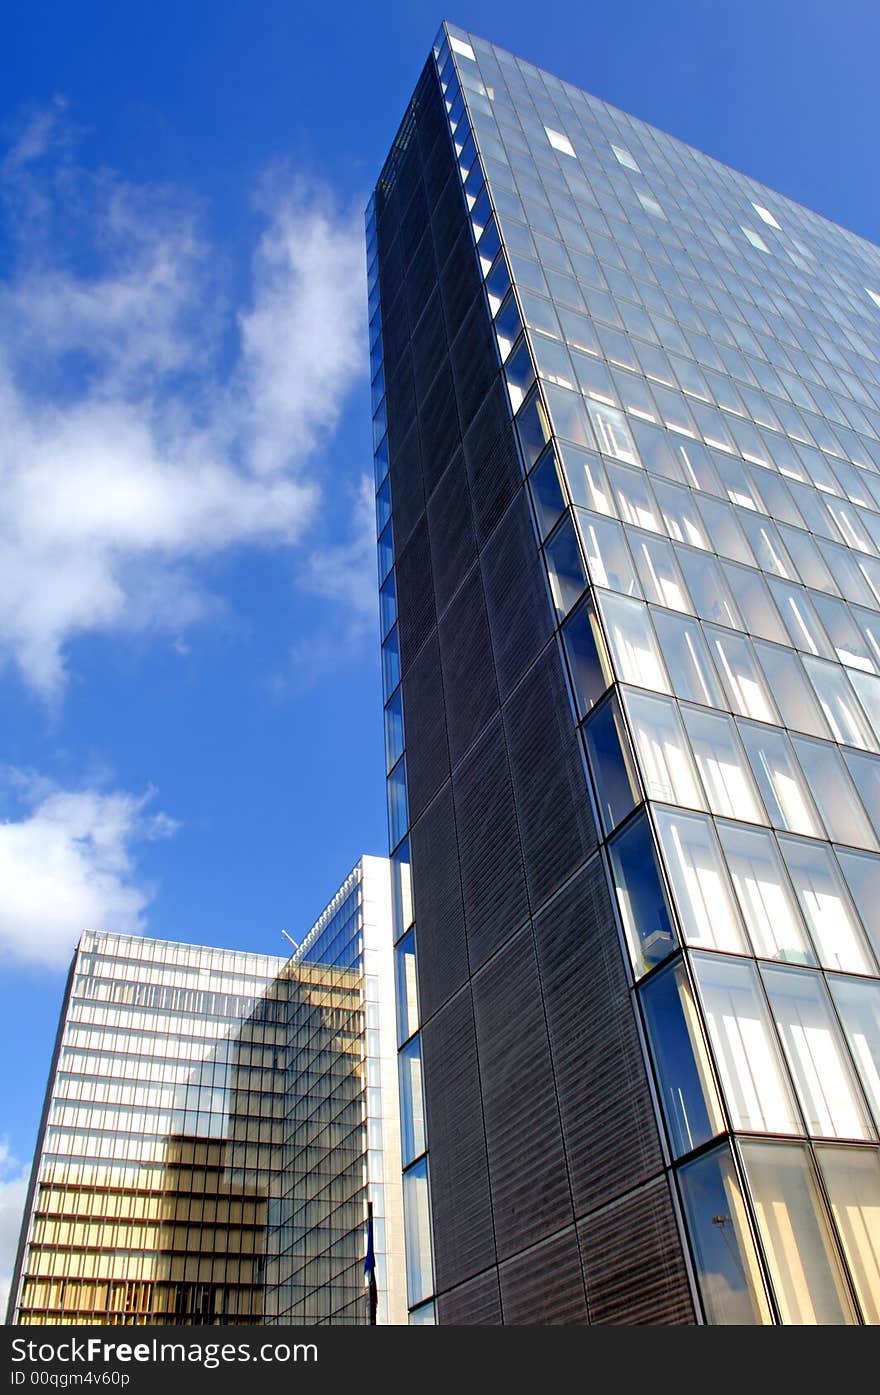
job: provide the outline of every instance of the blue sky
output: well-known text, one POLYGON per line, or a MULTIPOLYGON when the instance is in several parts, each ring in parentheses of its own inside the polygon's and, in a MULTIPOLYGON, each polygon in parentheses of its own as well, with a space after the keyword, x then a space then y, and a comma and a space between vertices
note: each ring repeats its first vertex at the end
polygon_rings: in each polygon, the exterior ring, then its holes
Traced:
MULTIPOLYGON (((0 1261, 9 1247, 35 1136, 68 955, 82 924, 281 953, 280 928, 304 932, 360 853, 386 849, 370 502, 369 418, 360 213, 443 13, 420 0, 304 7, 281 0, 132 4, 7 0, 0 28, 0 710, 0 1261)), ((876 241, 880 239, 876 149, 880 12, 870 0, 742 0, 734 7, 693 0, 620 0, 611 6, 474 2, 447 17, 676 135, 876 241)))

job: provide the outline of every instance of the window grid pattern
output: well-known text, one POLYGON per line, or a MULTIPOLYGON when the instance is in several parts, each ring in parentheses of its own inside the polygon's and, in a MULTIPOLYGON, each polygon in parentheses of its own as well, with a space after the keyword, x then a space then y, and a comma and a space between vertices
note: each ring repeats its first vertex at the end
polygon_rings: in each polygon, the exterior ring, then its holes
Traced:
POLYGON ((878 1309, 878 1035, 880 684, 880 321, 876 311, 880 250, 685 146, 460 30, 457 48, 437 61, 498 348, 516 421, 607 843, 700 1287, 707 1321, 875 1322, 878 1309), (636 885, 635 831, 646 826, 654 854, 653 886, 636 885))

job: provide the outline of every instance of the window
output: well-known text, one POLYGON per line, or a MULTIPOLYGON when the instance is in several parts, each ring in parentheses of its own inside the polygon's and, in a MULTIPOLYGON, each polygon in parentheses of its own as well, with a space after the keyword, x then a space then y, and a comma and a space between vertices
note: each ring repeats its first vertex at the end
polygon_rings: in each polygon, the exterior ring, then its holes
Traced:
POLYGON ((695 620, 653 609, 652 617, 665 662, 676 696, 710 706, 724 707, 724 697, 704 639, 701 626, 695 620))
POLYGON ((692 946, 738 953, 747 952, 738 911, 711 821, 700 814, 684 814, 656 808, 655 815, 659 838, 686 942, 692 946))
POLYGON ((545 546, 545 556, 553 599, 559 616, 564 616, 583 592, 587 578, 571 517, 567 514, 559 527, 545 546))
POLYGON ((693 607, 671 544, 664 538, 646 536, 641 533, 630 532, 629 541, 644 594, 651 601, 674 610, 693 613, 693 607))
POLYGON ((811 738, 794 736, 792 742, 810 787, 814 791, 819 809, 830 837, 835 841, 876 850, 877 841, 839 752, 830 743, 817 741, 811 738))
POLYGON ((809 1132, 814 1136, 866 1139, 873 1137, 819 973, 808 969, 762 966, 762 975, 809 1132))
POLYGON ((580 718, 585 715, 606 690, 612 680, 612 672, 592 600, 588 597, 567 620, 562 628, 562 635, 580 718))
POLYGON ((718 832, 745 922, 756 954, 760 957, 802 964, 815 964, 815 957, 809 943, 774 835, 767 830, 719 822, 718 832))
POLYGON ((854 1317, 830 1234, 830 1228, 805 1148, 799 1144, 743 1143, 741 1152, 782 1323, 809 1325, 853 1323, 854 1317))
POLYGON ((857 917, 831 849, 825 844, 787 837, 780 837, 779 844, 803 914, 822 965, 827 968, 856 973, 872 973, 872 969, 857 917))
POLYGON ((863 979, 831 975, 828 980, 834 1002, 841 1020, 862 1083, 873 1111, 875 1121, 880 1127, 880 982, 863 979))
POLYGON ((575 152, 568 137, 563 133, 557 131, 545 125, 544 129, 550 144, 553 148, 571 157, 575 158, 575 152))
MULTIPOLYGON (((866 930, 876 957, 880 958, 880 858, 869 853, 838 848, 836 855, 863 925, 866 930)), ((872 966, 867 972, 876 972, 872 966)))
POLYGON ((832 1213, 842 1242, 865 1322, 871 1325, 880 1324, 880 1157, 877 1150, 834 1147, 828 1145, 817 1148, 817 1156, 830 1201, 832 1213))
POLYGON ((759 204, 753 202, 752 206, 755 211, 763 222, 775 229, 780 230, 780 226, 771 212, 759 204))
POLYGON ((750 1132, 800 1133, 802 1129, 784 1071, 754 965, 750 962, 729 957, 696 953, 692 959, 711 1041, 734 1129, 750 1132))
POLYGON ((737 611, 716 559, 707 553, 696 552, 689 548, 678 546, 676 552, 691 595, 701 619, 734 628, 741 628, 737 611))
POLYGON ((424 1157, 403 1174, 403 1190, 405 1233, 405 1244, 408 1302, 412 1307, 430 1296, 433 1287, 432 1266, 431 1223, 427 1168, 427 1161, 424 1157))
POLYGON ((705 806, 687 740, 683 731, 677 706, 672 699, 625 690, 624 699, 644 779, 645 788, 648 798, 701 809, 705 806))
POLYGON ((719 815, 759 823, 765 822, 765 816, 732 720, 723 714, 683 706, 681 711, 711 811, 719 815))
POLYGON ((607 592, 600 592, 598 599, 617 673, 623 681, 661 692, 669 691, 662 661, 647 606, 639 601, 607 592))
POLYGON ((708 549, 710 544, 697 508, 693 494, 686 488, 659 479, 654 481, 654 492, 662 511, 666 528, 670 536, 677 541, 691 544, 696 547, 708 549))
POLYGON ((625 934, 635 975, 640 978, 651 966, 665 960, 676 947, 676 940, 663 888, 649 823, 644 813, 625 828, 609 845, 615 887, 625 934))
POLYGON ((640 791, 629 749, 629 744, 616 696, 612 697, 593 711, 584 727, 584 736, 604 828, 608 833, 626 817, 640 800, 640 791))
POLYGON ((599 517, 578 509, 576 515, 579 531, 586 555, 590 578, 593 584, 630 595, 640 595, 640 590, 622 527, 609 519, 599 517))
POLYGON ((773 826, 815 837, 823 837, 823 830, 805 781, 788 738, 783 732, 742 722, 739 728, 756 781, 773 826))
POLYGON ((474 52, 470 44, 449 33, 448 36, 449 45, 452 51, 463 57, 472 61, 476 61, 474 52))
POLYGON ((867 750, 876 750, 876 744, 869 725, 842 668, 838 665, 806 655, 803 660, 804 667, 815 691, 832 736, 837 742, 867 750))
POLYGON ((728 562, 722 562, 722 570, 728 582, 736 604, 745 623, 745 629, 753 635, 785 645, 789 640, 765 581, 758 571, 728 562))
POLYGON ((660 1083, 660 1093, 674 1157, 689 1152, 722 1131, 724 1126, 696 1008, 684 966, 680 962, 654 976, 642 986, 641 993, 646 1022, 660 1083))
POLYGON ((600 449, 604 454, 635 465, 640 463, 625 416, 616 408, 602 404, 590 399, 587 405, 600 449))
POLYGON ((563 445, 561 449, 563 468, 574 503, 602 515, 614 517, 616 512, 611 490, 605 471, 598 456, 588 454, 572 446, 563 445))
POLYGON ((619 516, 625 523, 656 532, 663 531, 658 509, 652 493, 648 476, 644 470, 609 463, 607 473, 615 493, 619 516))
POLYGON ((707 1320, 710 1324, 739 1325, 768 1324, 772 1321, 739 1182, 729 1148, 724 1146, 684 1166, 679 1173, 679 1182, 695 1258, 700 1289, 707 1320))
POLYGON ((772 575, 769 584, 789 635, 790 642, 794 647, 807 653, 826 658, 835 658, 834 654, 818 620, 815 610, 809 600, 806 591, 772 575))
POLYGON ((562 492, 555 455, 551 450, 533 471, 530 477, 530 485, 541 537, 545 538, 555 525, 565 507, 565 500, 562 492))
POLYGON ((777 722, 777 715, 750 643, 744 635, 707 626, 705 634, 715 662, 715 666, 724 684, 732 710, 743 716, 766 722, 777 722))
POLYGON ((830 735, 827 726, 823 718, 813 689, 806 678, 800 657, 790 649, 782 648, 755 640, 754 648, 761 665, 785 726, 795 730, 822 737, 830 735))
MULTIPOLYGON (((624 147, 618 146, 612 143, 611 148, 618 162, 625 167, 637 173, 641 173, 640 169, 633 155, 624 147)), ((880 305, 880 299, 878 299, 878 305, 880 305)))
POLYGON ((392 901, 394 932, 398 937, 412 924, 413 916, 409 847, 408 838, 393 853, 391 859, 392 901))
POLYGON ((407 790, 405 764, 405 759, 401 758, 388 777, 386 786, 387 794, 389 829, 389 842, 392 849, 396 846, 406 832, 408 820, 407 805, 407 790))
POLYGON ((402 754, 404 746, 403 725, 402 694, 399 686, 385 708, 385 735, 386 757, 386 771, 390 770, 396 763, 402 754))
POLYGON ((751 245, 758 250, 768 253, 770 249, 759 234, 748 227, 743 225, 741 230, 751 245))
POLYGON ((401 1137, 402 1162, 404 1166, 425 1151, 426 1144, 420 1042, 419 1036, 415 1035, 399 1053, 401 1137))
POLYGON ((395 978, 398 1037, 401 1044, 411 1036, 418 1028, 418 1014, 415 933, 411 930, 397 943, 395 950, 395 978))

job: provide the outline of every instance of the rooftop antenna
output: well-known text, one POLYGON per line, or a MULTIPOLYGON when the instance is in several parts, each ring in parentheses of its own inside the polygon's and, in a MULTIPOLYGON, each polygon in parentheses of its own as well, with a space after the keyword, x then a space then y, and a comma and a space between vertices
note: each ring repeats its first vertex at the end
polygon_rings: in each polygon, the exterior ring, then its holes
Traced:
POLYGON ((295 950, 299 948, 298 944, 286 930, 282 929, 280 933, 289 941, 295 950))

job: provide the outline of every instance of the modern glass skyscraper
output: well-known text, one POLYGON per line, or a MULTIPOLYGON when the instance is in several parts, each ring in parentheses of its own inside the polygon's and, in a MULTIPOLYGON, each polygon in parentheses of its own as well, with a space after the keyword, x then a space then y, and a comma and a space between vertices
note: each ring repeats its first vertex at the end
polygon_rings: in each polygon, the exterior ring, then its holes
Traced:
POLYGON ((880 1316, 880 249, 722 165, 474 36, 445 25, 429 58, 368 208, 367 228, 390 831, 395 896, 410 1321, 450 1323, 876 1323, 880 1316))
POLYGON ((11 1320, 27 1323, 187 1324, 368 1323, 370 1314, 363 1269, 368 1201, 374 1204, 379 1322, 404 1321, 397 1109, 387 860, 363 857, 291 959, 84 931, 71 968, 10 1301, 11 1320))

